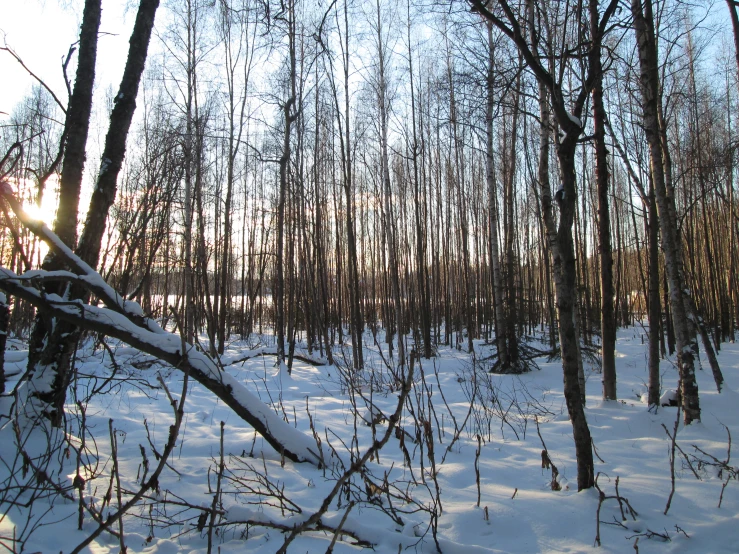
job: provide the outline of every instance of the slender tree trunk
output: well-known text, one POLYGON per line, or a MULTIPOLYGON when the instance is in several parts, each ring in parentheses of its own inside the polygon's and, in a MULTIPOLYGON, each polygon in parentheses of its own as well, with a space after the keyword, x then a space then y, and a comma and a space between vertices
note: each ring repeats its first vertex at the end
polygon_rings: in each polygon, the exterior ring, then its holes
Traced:
POLYGON ((657 208, 653 185, 650 185, 650 189, 647 206, 648 210, 648 245, 649 267, 649 295, 648 299, 649 307, 648 317, 649 321, 648 370, 649 379, 648 386, 648 405, 658 407, 660 398, 660 381, 659 366, 660 362, 659 339, 661 335, 661 310, 659 264, 659 225, 657 208))
POLYGON ((463 144, 463 138, 460 134, 455 93, 454 74, 450 49, 447 43, 447 70, 449 85, 450 120, 453 144, 455 189, 454 193, 456 197, 451 201, 457 208, 457 219, 458 217, 460 259, 458 264, 459 278, 455 283, 459 292, 457 305, 463 307, 458 316, 459 324, 456 344, 461 345, 462 329, 462 317, 467 331, 467 347, 470 354, 474 355, 474 345, 473 340, 477 334, 472 307, 473 298, 470 272, 469 239, 469 227, 467 221, 467 197, 465 189, 465 160, 463 144))
POLYGON ((222 243, 220 298, 218 329, 218 353, 223 355, 226 341, 230 333, 227 322, 231 319, 232 279, 231 265, 232 249, 232 202, 235 177, 235 163, 241 145, 246 113, 246 103, 254 50, 253 44, 250 44, 248 36, 248 17, 246 13, 234 12, 225 0, 221 0, 221 21, 224 40, 228 97, 228 143, 226 189, 226 196, 224 206, 224 225, 222 243), (244 41, 245 49, 243 62, 243 87, 241 100, 237 118, 236 83, 236 68, 243 50, 238 48, 235 59, 231 46, 232 32, 232 20, 234 16, 238 17, 239 40, 244 41))
MULTIPOLYGON (((727 221, 730 228, 728 263, 729 267, 727 278, 727 287, 729 291, 728 321, 729 325, 728 332, 730 341, 734 343, 736 326, 739 322, 739 302, 737 298, 737 287, 735 283, 737 249, 736 244, 736 227, 732 222, 734 211, 734 151, 729 149, 728 171, 729 177, 726 184, 728 203, 727 221), (735 322, 735 309, 737 313, 735 322)), ((729 76, 727 72, 726 81, 726 91, 727 111, 726 115, 728 136, 731 136, 732 107, 729 83, 729 76)), ((734 26, 735 33, 738 67, 739 65, 739 19, 734 26)))
POLYGON ((349 282, 351 309, 350 308, 353 359, 355 368, 361 370, 364 366, 363 343, 362 345, 364 325, 360 302, 360 281, 358 269, 354 203, 352 199, 354 186, 353 181, 352 152, 350 129, 349 58, 349 42, 348 1, 344 2, 344 14, 345 34, 343 48, 344 106, 345 115, 344 124, 344 139, 340 138, 343 153, 344 175, 344 189, 347 203, 346 216, 348 261, 349 267, 349 282))
POLYGON ((407 21, 407 29, 410 89, 412 133, 411 156, 412 160, 416 237, 416 266, 418 288, 421 334, 423 345, 423 356, 428 360, 432 354, 430 308, 428 285, 426 254, 426 243, 425 220, 423 212, 425 205, 425 199, 422 199, 421 188, 425 186, 419 177, 419 158, 422 146, 419 142, 416 115, 416 99, 413 64, 413 54, 411 46, 411 18, 409 1, 407 5, 408 10, 407 21))
POLYGON ((564 393, 572 423, 578 461, 578 489, 590 488, 594 481, 594 473, 590 433, 585 416, 583 399, 585 392, 582 387, 580 376, 580 357, 579 340, 576 322, 576 264, 572 231, 576 200, 575 175, 575 155, 576 142, 566 136, 564 141, 559 144, 557 150, 563 184, 561 198, 558 202, 560 209, 560 222, 551 246, 559 322, 559 334, 564 376, 564 393))
POLYGON ((493 149, 493 117, 495 106, 494 87, 494 70, 495 50, 493 41, 492 24, 488 23, 488 61, 486 103, 486 178, 488 201, 490 263, 492 268, 493 293, 496 341, 498 358, 498 363, 504 373, 509 366, 505 310, 503 282, 500 264, 497 203, 495 201, 496 194, 494 154, 493 149))
POLYGON ((737 70, 739 73, 739 14, 737 13, 739 8, 739 1, 735 0, 726 0, 729 11, 732 24, 735 52, 735 56, 737 64, 737 70))
POLYGON ((186 75, 185 136, 183 142, 183 156, 185 188, 184 193, 184 266, 183 270, 184 316, 180 323, 187 342, 194 343, 195 331, 195 295, 192 257, 193 245, 193 162, 194 154, 193 125, 193 110, 197 89, 197 56, 195 50, 197 45, 198 19, 197 7, 193 7, 189 0, 186 7, 186 46, 187 50, 186 75))
POLYGON ((0 395, 5 392, 6 379, 4 366, 5 360, 5 354, 7 338, 7 334, 9 331, 9 325, 10 311, 6 295, 4 293, 0 293, 0 395))
POLYGON ((562 187, 555 196, 560 209, 560 220, 558 228, 554 221, 551 190, 549 182, 549 153, 550 119, 546 88, 540 83, 539 89, 540 116, 541 122, 538 177, 540 189, 541 209, 549 252, 552 258, 552 268, 555 285, 556 303, 559 326, 559 336, 564 378, 564 392, 569 415, 572 423, 578 463, 578 489, 591 488, 594 481, 594 467, 590 434, 585 415, 579 376, 579 356, 578 339, 575 319, 576 269, 572 231, 576 200, 574 155, 577 144, 571 134, 558 144, 557 151, 562 179, 562 187))
MULTIPOLYGON (((518 317, 516 297, 517 293, 515 285, 516 279, 514 268, 518 266, 514 248, 516 234, 515 211, 515 179, 517 168, 518 126, 519 120, 521 89, 521 73, 519 72, 515 85, 513 107, 511 115, 510 148, 506 155, 507 159, 504 166, 506 170, 504 177, 505 187, 504 193, 505 205, 504 213, 505 229, 505 251, 506 261, 505 284, 506 308, 505 312, 506 322, 505 326, 508 360, 513 371, 519 372, 519 351, 516 326, 518 317)), ((519 69, 523 70, 522 60, 519 55, 519 69)))
POLYGON ((284 245, 285 211, 289 174, 289 165, 291 154, 291 139, 292 125, 297 118, 294 108, 296 100, 296 42, 294 5, 291 1, 287 9, 287 16, 289 51, 289 96, 282 107, 284 122, 282 153, 279 162, 279 169, 280 177, 278 199, 277 216, 276 260, 274 292, 276 313, 275 319, 277 342, 277 361, 278 365, 285 361, 285 313, 284 300, 285 290, 284 245))
MULTIPOLYGON (((609 175, 605 134, 606 113, 603 101, 603 73, 600 44, 591 49, 590 61, 595 78, 592 91, 595 158, 595 166, 598 201, 598 230, 600 261, 601 312, 600 317, 601 328, 603 391, 603 400, 617 400, 615 357, 616 330, 615 325, 613 276, 612 272, 613 262, 611 243, 608 193, 609 193, 609 175)), ((597 28, 599 24, 598 0, 590 0, 589 4, 591 35, 598 37, 597 28)))
POLYGON ((396 236, 396 229, 392 198, 388 149, 388 113, 385 51, 386 47, 382 33, 381 14, 379 0, 377 0, 376 6, 377 12, 376 28, 378 55, 378 106, 380 118, 381 167, 381 175, 385 209, 385 234, 390 284, 395 310, 395 330, 397 335, 398 349, 398 364, 401 370, 405 366, 405 358, 403 314, 403 307, 401 301, 399 271, 397 256, 398 243, 396 236))
POLYGON ((675 214, 674 196, 668 195, 664 170, 665 157, 663 149, 668 145, 662 139, 660 128, 659 102, 658 63, 651 0, 632 0, 632 12, 639 53, 643 107, 644 130, 650 148, 651 170, 659 213, 661 237, 670 295, 670 304, 677 345, 678 362, 680 377, 681 399, 685 425, 700 419, 700 409, 697 384, 695 374, 695 356, 688 324, 681 271, 680 239, 678 235, 675 214))

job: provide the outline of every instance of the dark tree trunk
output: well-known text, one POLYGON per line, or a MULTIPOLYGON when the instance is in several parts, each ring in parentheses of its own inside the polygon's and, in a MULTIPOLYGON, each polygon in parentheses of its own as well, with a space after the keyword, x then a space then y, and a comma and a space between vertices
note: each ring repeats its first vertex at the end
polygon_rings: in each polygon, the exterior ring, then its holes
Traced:
POLYGON ((76 253, 94 269, 99 261, 101 243, 109 210, 115 199, 117 188, 117 180, 125 155, 127 137, 136 107, 136 99, 147 56, 149 44, 159 0, 141 0, 134 27, 129 43, 129 54, 111 116, 105 143, 100 172, 91 200, 85 224, 76 253))
POLYGON ((737 69, 739 73, 739 15, 737 11, 739 7, 739 2, 736 0, 726 0, 729 11, 732 24, 734 42, 735 50, 735 54, 737 65, 737 69))
MULTIPOLYGON (((590 63, 594 78, 592 94, 596 178, 598 201, 598 229, 600 265, 601 311, 600 315, 602 352, 603 400, 617 400, 615 357, 616 327, 614 309, 613 260, 611 242, 608 194, 609 192, 609 176, 605 135, 606 112, 603 101, 603 71, 599 44, 590 50, 590 63)), ((597 0, 591 0, 589 6, 591 35, 598 37, 597 29, 599 24, 598 5, 597 0)))
MULTIPOLYGON (((135 108, 138 88, 145 63, 155 15, 160 0, 141 0, 130 42, 129 54, 111 117, 99 174, 78 248, 78 255, 94 269, 98 262, 101 242, 109 209, 115 199, 117 178, 124 158, 126 140, 135 108)), ((51 389, 48 394, 39 394, 39 398, 49 404, 48 415, 52 423, 57 426, 62 424, 63 408, 72 375, 72 359, 80 331, 67 323, 57 322, 46 338, 46 345, 36 365, 56 373, 51 382, 51 389)), ((86 298, 85 291, 72 288, 70 298, 86 298)))
POLYGON ((86 0, 85 5, 79 43, 78 63, 73 91, 70 99, 65 121, 66 135, 66 142, 60 182, 59 203, 53 229, 57 235, 67 246, 74 247, 77 235, 77 222, 80 192, 86 157, 85 151, 92 105, 97 48, 97 43, 101 14, 101 0, 86 0))
MULTIPOLYGON (((59 203, 53 229, 62 242, 71 248, 75 247, 80 190, 86 157, 85 152, 92 104, 97 48, 98 33, 101 15, 101 0, 86 0, 84 10, 79 42, 78 63, 74 85, 66 114, 64 134, 66 138, 60 183, 59 203)), ((50 361, 44 351, 55 328, 47 326, 47 322, 37 315, 29 342, 28 372, 31 381, 38 381, 38 385, 32 385, 33 393, 42 403, 42 409, 55 427, 62 424, 62 412, 66 389, 63 382, 67 372, 61 359, 55 359, 56 353, 50 361), (47 371, 52 372, 46 384, 44 375, 47 371)), ((42 268, 46 270, 59 270, 63 266, 52 253, 44 261, 42 268)), ((58 355, 64 357, 66 353, 62 352, 58 355)), ((56 293, 64 292, 57 288, 56 293)))
POLYGON ((275 308, 275 326, 276 326, 278 365, 285 361, 285 270, 284 257, 285 214, 290 167, 292 126, 298 116, 295 109, 296 99, 296 74, 297 70, 296 49, 295 10, 294 5, 291 1, 287 7, 286 15, 289 55, 289 96, 282 107, 284 121, 282 153, 279 162, 279 187, 277 213, 276 262, 274 286, 275 308))
POLYGON ((498 363, 504 373, 509 366, 509 362, 505 310, 502 274, 501 273, 499 249, 497 204, 495 200, 496 196, 493 142, 493 118, 495 103, 493 87, 494 83, 494 48, 492 30, 492 24, 488 24, 488 61, 486 103, 486 179, 488 199, 489 253, 492 278, 495 327, 498 363))
POLYGON ((416 118, 416 102, 413 63, 413 55, 411 47, 411 24, 410 3, 409 1, 407 22, 408 38, 408 49, 412 131, 411 158, 412 156, 416 236, 416 265, 420 314, 418 314, 420 323, 423 346, 423 355, 427 360, 432 356, 430 306, 426 257, 426 242, 425 193, 420 192, 425 188, 425 184, 419 177, 419 159, 422 147, 418 139, 418 128, 416 118))
POLYGON ((648 365, 649 369, 648 402, 649 406, 658 406, 660 397, 660 378, 659 369, 660 359, 659 342, 661 335, 661 311, 659 265, 659 227, 657 207, 653 187, 651 185, 648 200, 648 251, 649 261, 648 312, 649 328, 648 365))
MULTIPOLYGON (((577 457, 578 491, 594 485, 594 468, 591 438, 584 410, 584 391, 579 378, 580 359, 579 340, 575 318, 576 290, 576 266, 572 230, 577 199, 575 157, 578 140, 583 130, 580 120, 586 99, 591 94, 595 74, 592 67, 588 67, 569 111, 563 84, 545 65, 546 59, 541 54, 534 10, 531 2, 526 4, 527 15, 525 23, 527 27, 522 29, 521 20, 505 0, 497 0, 503 14, 503 20, 490 10, 487 2, 480 0, 469 0, 473 9, 499 28, 515 45, 539 83, 539 99, 541 115, 541 133, 539 177, 541 189, 541 209, 553 265, 560 332, 560 342, 564 379, 564 392, 573 429, 577 457), (555 228, 553 218, 552 200, 548 177, 548 155, 545 154, 549 147, 549 100, 562 137, 557 148, 562 184, 556 196, 560 211, 559 225, 555 228)), ((610 0, 594 30, 594 35, 584 53, 589 58, 599 54, 602 37, 617 6, 617 0, 610 0)))
MULTIPOLYGON (((376 27, 378 55, 378 107, 380 119, 381 175, 384 207, 385 231, 386 246, 388 255, 389 286, 394 305, 395 318, 394 326, 398 344, 398 362, 399 370, 398 375, 402 375, 405 362, 403 307, 401 300, 398 254, 399 243, 397 239, 397 228, 393 208, 388 148, 388 105, 387 94, 385 50, 387 46, 383 41, 381 19, 380 4, 377 0, 376 5, 377 14, 376 27)), ((389 344, 392 352, 392 330, 388 334, 389 344)))
POLYGON ((5 385, 6 379, 4 367, 5 359, 5 353, 8 329, 9 318, 10 314, 8 302, 6 297, 4 294, 0 294, 0 394, 5 393, 5 385))
MULTIPOLYGON (((516 298, 515 275, 514 268, 518 266, 515 254, 514 245, 516 236, 515 213, 515 191, 514 186, 517 167, 518 127, 520 104, 521 79, 519 72, 514 93, 513 110, 511 116, 510 146, 505 163, 506 170, 504 174, 505 186, 504 194, 505 248, 506 268, 505 275, 505 339, 507 343, 506 350, 508 358, 509 371, 520 372, 520 359, 516 324, 518 319, 516 298)), ((522 62, 519 56, 519 66, 522 71, 522 62)))
POLYGON ((572 424, 576 450, 578 474, 578 490, 592 487, 594 482, 594 467, 591 438, 585 415, 583 398, 585 391, 581 389, 579 339, 576 322, 576 264, 572 226, 574 221, 576 198, 575 175, 575 151, 577 144, 571 133, 556 147, 562 178, 562 193, 559 200, 560 220, 555 239, 556 248, 552 248, 553 265, 559 322, 559 333, 564 379, 564 393, 572 424))
POLYGON ((549 253, 552 259, 552 269, 555 286, 559 336, 564 379, 564 394, 573 429, 576 451, 578 474, 578 490, 592 487, 594 482, 594 465, 590 435, 584 410, 583 392, 580 382, 580 353, 576 322, 576 268, 572 227, 574 219, 576 200, 574 155, 577 144, 575 137, 566 137, 557 147, 563 183, 556 196, 560 211, 559 228, 555 225, 549 176, 550 117, 546 89, 540 82, 539 90, 540 116, 541 121, 538 176, 540 191, 541 210, 549 253))
POLYGON ((341 142, 344 149, 345 179, 345 191, 347 202, 346 216, 348 261, 349 267, 349 282, 351 309, 350 308, 353 359, 355 368, 360 369, 364 368, 364 360, 362 340, 364 325, 360 301, 360 281, 358 269, 355 224, 352 197, 353 184, 352 157, 352 148, 350 140, 350 133, 349 48, 348 2, 344 2, 344 15, 345 33, 343 67, 344 75, 345 101, 345 144, 341 142))

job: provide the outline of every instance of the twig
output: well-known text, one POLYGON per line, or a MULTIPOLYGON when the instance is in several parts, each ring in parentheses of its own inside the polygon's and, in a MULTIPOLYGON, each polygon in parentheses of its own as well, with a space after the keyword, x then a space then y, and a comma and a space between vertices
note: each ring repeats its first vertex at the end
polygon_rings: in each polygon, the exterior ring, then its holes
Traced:
POLYGON ((541 434, 538 419, 538 415, 535 415, 535 421, 538 435, 543 447, 541 454, 541 464, 542 469, 551 469, 551 479, 550 484, 551 490, 556 491, 561 490, 561 486, 557 480, 559 473, 558 469, 549 456, 547 447, 541 434))
MULTIPOLYGON (((119 510, 122 505, 122 500, 119 471, 117 449, 117 439, 113 427, 113 421, 112 417, 109 421, 109 429, 111 441, 111 453, 113 461, 112 476, 115 476, 116 488, 117 503, 119 510)), ((122 517, 119 521, 119 534, 120 554, 126 554, 127 550, 124 540, 123 520, 122 517)))
POLYGON ((675 491, 675 466, 674 468, 675 461, 676 437, 679 425, 681 408, 680 404, 678 404, 676 417, 672 436, 663 423, 662 425, 671 441, 670 462, 671 489, 664 512, 663 512, 666 516, 670 508, 672 499, 675 491))
POLYGON ((474 468, 476 476, 477 498, 477 503, 476 505, 479 509, 481 499, 480 480, 479 459, 481 451, 481 439, 479 434, 476 435, 478 445, 475 454, 474 468))
POLYGON ((328 509, 336 495, 341 491, 352 475, 361 470, 370 459, 374 457, 375 453, 385 445, 393 434, 395 427, 400 419, 404 405, 412 387, 414 371, 413 357, 411 360, 410 367, 402 385, 395 411, 388 419, 388 425, 384 434, 380 439, 376 439, 363 455, 355 459, 350 466, 336 481, 331 491, 324 499, 318 510, 305 520, 302 524, 289 528, 289 534, 282 545, 276 554, 285 554, 290 543, 301 533, 310 528, 319 524, 323 515, 328 509))
POLYGON ((225 422, 221 421, 220 424, 220 458, 216 480, 216 489, 211 507, 210 519, 208 533, 207 553, 211 554, 212 550, 212 537, 216 514, 216 510, 220 501, 221 491, 221 485, 224 469, 224 432, 225 422))
POLYGON ((170 427, 168 440, 157 466, 148 481, 143 484, 138 492, 115 513, 110 515, 105 521, 73 550, 70 554, 77 554, 90 544, 103 532, 116 522, 129 510, 151 489, 159 490, 159 477, 165 467, 168 458, 175 446, 184 414, 184 404, 186 399, 189 382, 189 371, 185 371, 179 404, 174 400, 172 406, 175 418, 174 424, 170 427))
POLYGON ((24 69, 29 75, 33 78, 47 91, 64 114, 66 114, 67 108, 59 99, 51 88, 26 65, 17 53, 7 45, 0 47, 0 51, 5 51, 15 59, 24 69))
POLYGON ((349 514, 356 502, 351 501, 347 507, 335 531, 331 542, 329 546, 326 551, 326 554, 332 554, 335 543, 339 536, 349 514))
MULTIPOLYGON (((631 517, 635 521, 638 514, 633 508, 627 499, 620 495, 618 488, 620 477, 616 476, 615 485, 616 495, 606 495, 600 487, 598 480, 600 476, 605 474, 599 471, 595 479, 594 486, 598 492, 599 496, 599 500, 596 512, 596 535, 594 544, 601 547, 600 528, 600 514, 601 508, 604 502, 609 499, 616 499, 621 513, 622 521, 626 521, 626 515, 622 506, 625 504, 631 517)), ((610 525, 615 525, 626 528, 624 524, 617 521, 614 516, 614 522, 603 522, 610 525)))

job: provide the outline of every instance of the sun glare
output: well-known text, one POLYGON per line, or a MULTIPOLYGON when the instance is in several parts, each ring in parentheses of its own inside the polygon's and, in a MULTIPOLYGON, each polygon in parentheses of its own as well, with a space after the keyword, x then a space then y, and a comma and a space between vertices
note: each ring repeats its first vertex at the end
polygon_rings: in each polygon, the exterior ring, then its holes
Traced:
POLYGON ((49 187, 43 197, 41 207, 34 202, 24 202, 23 207, 24 211, 30 216, 45 223, 50 227, 51 227, 55 217, 57 205, 57 196, 51 187, 49 187))
POLYGON ((46 217, 47 213, 43 209, 43 208, 34 203, 30 204, 27 204, 23 206, 24 211, 30 216, 34 219, 44 221, 48 226, 49 222, 46 217))

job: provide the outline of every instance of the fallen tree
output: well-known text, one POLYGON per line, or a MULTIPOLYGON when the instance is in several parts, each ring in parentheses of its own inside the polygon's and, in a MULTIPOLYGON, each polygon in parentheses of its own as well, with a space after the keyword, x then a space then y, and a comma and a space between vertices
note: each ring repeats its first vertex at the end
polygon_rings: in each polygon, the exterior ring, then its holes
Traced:
POLYGON ((62 259, 70 271, 54 271, 32 270, 19 275, 0 266, 0 290, 29 302, 43 315, 51 319, 67 322, 84 330, 98 333, 118 339, 169 364, 193 378, 220 399, 253 428, 280 454, 293 461, 321 465, 321 457, 314 439, 287 424, 268 406, 231 375, 221 370, 215 361, 186 341, 180 334, 167 332, 154 320, 146 316, 138 303, 127 300, 110 287, 98 273, 76 255, 43 223, 27 215, 14 195, 12 187, 6 182, 0 182, 0 200, 9 206, 23 225, 49 245, 53 252, 62 259), (53 281, 82 286, 100 300, 104 306, 89 305, 79 300, 70 301, 58 295, 45 292, 41 285, 53 281))

